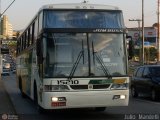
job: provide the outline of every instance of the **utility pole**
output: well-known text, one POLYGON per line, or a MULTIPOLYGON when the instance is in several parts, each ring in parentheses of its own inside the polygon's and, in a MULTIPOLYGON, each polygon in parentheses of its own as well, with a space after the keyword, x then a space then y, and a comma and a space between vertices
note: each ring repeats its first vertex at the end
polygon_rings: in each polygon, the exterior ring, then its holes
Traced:
POLYGON ((0 14, 0 19, 1 17, 11 6, 15 1, 16 0, 13 0, 5 10, 0 14))
MULTIPOLYGON (((5 10, 1 13, 1 0, 0 1, 0 29, 2 28, 1 25, 1 18, 3 15, 11 6, 15 1, 16 0, 13 0, 5 10)), ((0 81, 1 79, 1 75, 3 67, 2 60, 1 47, 2 46, 1 43, 1 32, 0 34, 0 81)), ((0 30, 1 31, 3 30, 0 30)))
POLYGON ((139 19, 129 19, 129 21, 134 21, 138 22, 138 24, 139 36, 138 36, 140 40, 140 35, 141 31, 140 26, 140 22, 143 20, 139 19))
POLYGON ((144 65, 144 0, 142 0, 142 65, 144 65))

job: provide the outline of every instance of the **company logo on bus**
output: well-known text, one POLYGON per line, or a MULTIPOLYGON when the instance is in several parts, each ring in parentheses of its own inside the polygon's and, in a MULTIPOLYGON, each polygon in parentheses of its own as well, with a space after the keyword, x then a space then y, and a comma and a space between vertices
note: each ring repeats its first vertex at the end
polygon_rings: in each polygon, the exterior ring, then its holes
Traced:
POLYGON ((93 89, 93 84, 89 84, 88 87, 88 89, 93 89))
POLYGON ((92 31, 94 32, 123 32, 123 29, 96 29, 94 30, 92 31))

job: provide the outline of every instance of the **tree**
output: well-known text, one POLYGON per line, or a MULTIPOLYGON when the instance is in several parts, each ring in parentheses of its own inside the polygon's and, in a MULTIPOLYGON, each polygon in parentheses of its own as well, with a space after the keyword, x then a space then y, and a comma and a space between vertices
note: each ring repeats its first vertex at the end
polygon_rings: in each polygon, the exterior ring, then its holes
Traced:
POLYGON ((158 28, 158 23, 155 23, 151 26, 154 27, 158 28))

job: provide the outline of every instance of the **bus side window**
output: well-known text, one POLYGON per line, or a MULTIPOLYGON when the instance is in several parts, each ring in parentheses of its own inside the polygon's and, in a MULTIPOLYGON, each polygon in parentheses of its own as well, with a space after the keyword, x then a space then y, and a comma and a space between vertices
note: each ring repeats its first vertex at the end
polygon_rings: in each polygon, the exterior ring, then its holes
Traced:
POLYGON ((42 50, 42 46, 41 48, 42 44, 41 46, 42 42, 39 38, 37 41, 36 47, 36 51, 38 59, 38 64, 41 64, 43 61, 43 55, 42 52, 43 54, 42 50))
POLYGON ((54 58, 54 48, 49 48, 48 50, 48 54, 47 58, 48 56, 48 61, 49 63, 48 64, 50 65, 55 63, 54 58))

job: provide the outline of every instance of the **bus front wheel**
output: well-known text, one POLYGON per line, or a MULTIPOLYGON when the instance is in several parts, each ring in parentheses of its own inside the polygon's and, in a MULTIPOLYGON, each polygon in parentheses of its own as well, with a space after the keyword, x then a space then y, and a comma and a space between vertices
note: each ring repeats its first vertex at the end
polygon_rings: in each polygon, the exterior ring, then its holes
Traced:
POLYGON ((34 102, 39 113, 42 114, 40 113, 45 113, 45 111, 38 103, 38 97, 37 90, 37 86, 38 85, 34 84, 34 102))
POLYGON ((22 98, 26 98, 26 94, 23 92, 22 87, 22 79, 19 79, 19 87, 22 98))
POLYGON ((95 111, 100 112, 102 112, 106 110, 106 107, 97 107, 96 106, 95 111))

